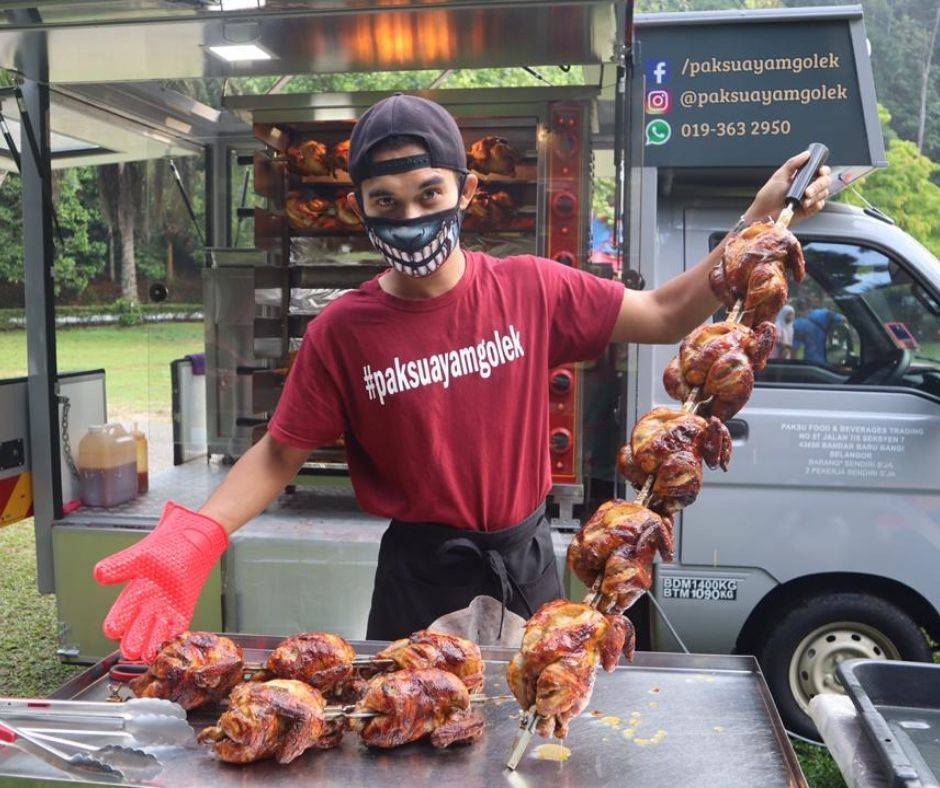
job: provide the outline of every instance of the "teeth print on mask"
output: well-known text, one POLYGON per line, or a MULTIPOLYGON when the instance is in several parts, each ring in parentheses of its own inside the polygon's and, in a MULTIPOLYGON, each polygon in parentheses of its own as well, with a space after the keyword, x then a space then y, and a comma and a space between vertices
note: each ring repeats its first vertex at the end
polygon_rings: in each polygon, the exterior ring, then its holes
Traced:
POLYGON ((424 277, 433 274, 449 256, 455 247, 458 239, 462 215, 457 207, 440 212, 408 220, 379 219, 365 216, 365 224, 370 241, 387 263, 401 273, 413 277, 424 277))

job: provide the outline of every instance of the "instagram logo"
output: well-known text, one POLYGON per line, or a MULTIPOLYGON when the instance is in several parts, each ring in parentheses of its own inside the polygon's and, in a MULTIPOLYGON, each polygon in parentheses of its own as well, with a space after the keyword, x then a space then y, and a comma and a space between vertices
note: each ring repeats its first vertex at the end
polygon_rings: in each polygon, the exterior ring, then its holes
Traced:
POLYGON ((646 114, 659 115, 668 113, 671 109, 671 95, 669 91, 665 89, 656 89, 648 92, 646 98, 646 114))

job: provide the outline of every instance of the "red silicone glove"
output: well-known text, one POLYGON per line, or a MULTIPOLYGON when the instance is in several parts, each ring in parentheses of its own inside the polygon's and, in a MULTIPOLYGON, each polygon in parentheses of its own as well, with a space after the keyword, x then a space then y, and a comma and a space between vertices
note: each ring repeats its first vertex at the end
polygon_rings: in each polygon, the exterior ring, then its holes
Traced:
POLYGON ((201 590, 211 570, 228 545, 228 537, 221 525, 212 519, 168 501, 161 520, 152 532, 136 544, 98 562, 94 570, 95 580, 101 584, 127 583, 103 623, 104 634, 110 639, 120 639, 124 657, 151 662, 164 641, 188 628, 201 590))

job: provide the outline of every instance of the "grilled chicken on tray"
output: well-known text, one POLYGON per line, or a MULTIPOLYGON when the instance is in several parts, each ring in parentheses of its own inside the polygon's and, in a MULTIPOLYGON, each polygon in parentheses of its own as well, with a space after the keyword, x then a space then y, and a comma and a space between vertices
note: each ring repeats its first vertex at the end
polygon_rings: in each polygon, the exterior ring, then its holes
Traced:
POLYGON ((682 402, 686 401, 694 387, 699 387, 705 400, 698 410, 700 415, 711 415, 725 421, 735 415, 746 403, 752 392, 756 373, 762 371, 776 340, 776 329, 773 323, 763 322, 752 329, 742 325, 726 321, 704 325, 691 332, 681 343, 679 353, 667 367, 663 377, 664 386, 671 397, 682 402))
POLYGON ((431 669, 403 670, 378 675, 370 680, 366 692, 355 708, 356 713, 373 713, 377 715, 368 719, 352 719, 351 726, 359 731, 363 742, 370 747, 391 748, 429 737, 432 746, 443 748, 455 743, 469 743, 481 737, 484 730, 484 717, 471 707, 470 693, 466 686, 457 676, 442 670, 431 669))
POLYGON ((720 467, 725 471, 731 455, 731 438, 725 425, 715 417, 704 418, 690 413, 659 406, 643 416, 634 427, 629 443, 623 446, 618 455, 618 467, 622 475, 637 489, 642 489, 649 475, 655 475, 651 492, 653 496, 651 507, 656 511, 671 514, 692 503, 697 496, 702 484, 702 460, 711 468, 720 467))
POLYGON ((226 637, 204 632, 184 632, 165 643, 146 672, 128 684, 137 697, 161 698, 179 703, 184 709, 192 709, 207 703, 224 699, 232 688, 242 680, 244 667, 242 649, 226 637))
POLYGON ((660 515, 636 503, 612 499, 602 504, 583 526, 569 545, 567 559, 569 567, 590 590, 600 577, 598 611, 611 614, 623 613, 652 585, 652 563, 654 554, 658 552, 664 561, 671 562, 674 557, 673 523, 669 517, 660 515))
POLYGON ((710 272, 710 284, 714 294, 730 308, 740 299, 744 299, 744 311, 741 321, 749 327, 768 321, 773 321, 787 299, 788 289, 786 274, 790 271, 795 281, 801 282, 806 272, 802 249, 797 239, 786 227, 778 226, 770 219, 753 223, 731 237, 726 244, 722 259, 710 272))
POLYGON ((570 720, 579 715, 589 703, 598 663, 608 671, 614 670, 621 653, 632 659, 635 637, 631 621, 619 615, 605 615, 588 605, 561 599, 544 604, 527 622, 521 650, 514 656, 508 667, 507 679, 512 692, 523 709, 534 707, 540 718, 537 729, 542 736, 565 737, 570 720))
POLYGON ((198 741, 209 744, 222 761, 243 764, 273 757, 282 764, 289 763, 311 747, 325 749, 337 745, 342 735, 342 723, 338 721, 326 721, 324 713, 326 703, 321 693, 304 682, 293 680, 277 679, 265 682, 240 684, 231 693, 229 707, 221 716, 216 725, 205 729, 199 734, 198 741))
POLYGON ((325 693, 330 693, 353 677, 353 661, 357 655, 352 646, 343 638, 337 635, 323 632, 308 632, 291 636, 280 642, 270 654, 263 670, 252 678, 262 681, 272 678, 300 680, 325 693))
POLYGON ((453 635, 425 630, 421 630, 406 638, 394 641, 387 647, 375 655, 376 660, 387 659, 392 660, 396 666, 389 670, 435 668, 451 673, 461 680, 470 693, 483 691, 485 665, 478 645, 468 640, 453 635))

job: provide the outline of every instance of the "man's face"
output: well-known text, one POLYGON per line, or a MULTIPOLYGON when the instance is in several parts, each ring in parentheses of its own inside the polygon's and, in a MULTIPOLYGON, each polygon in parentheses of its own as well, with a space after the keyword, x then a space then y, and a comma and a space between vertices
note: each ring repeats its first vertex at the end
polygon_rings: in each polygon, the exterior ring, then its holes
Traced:
MULTIPOLYGON (((394 174, 384 175, 366 179, 360 185, 365 214, 369 217, 395 219, 411 219, 453 208, 458 202, 458 185, 454 170, 426 167, 420 169, 394 174)), ((409 144, 395 149, 391 149, 377 154, 375 161, 382 161, 426 153, 420 145, 409 144)), ((466 209, 476 189, 477 177, 471 173, 466 178, 463 193, 460 197, 460 209, 466 209)), ((347 198, 350 207, 359 213, 359 207, 354 194, 350 193, 347 198)))

